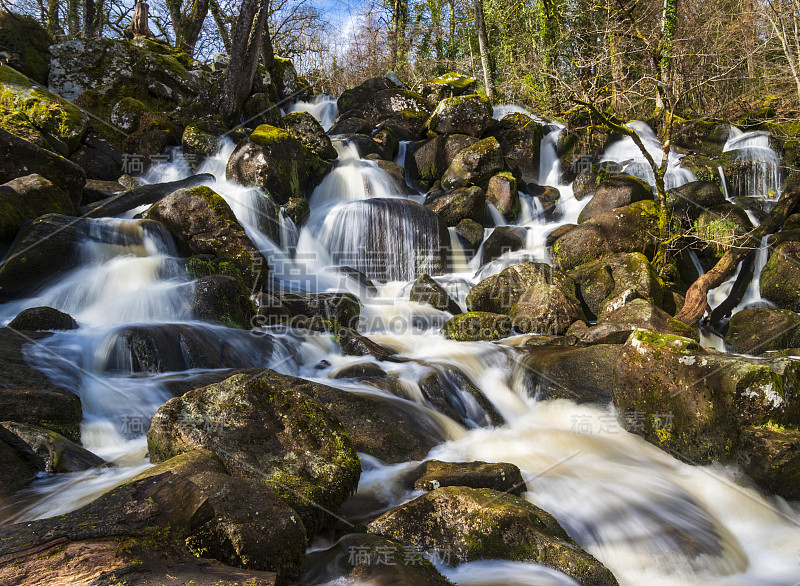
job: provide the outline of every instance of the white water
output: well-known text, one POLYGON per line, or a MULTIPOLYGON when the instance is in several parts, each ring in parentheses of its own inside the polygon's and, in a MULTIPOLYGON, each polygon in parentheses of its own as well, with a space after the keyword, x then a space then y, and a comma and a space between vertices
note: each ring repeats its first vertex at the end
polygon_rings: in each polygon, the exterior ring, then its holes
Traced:
POLYGON ((314 97, 309 101, 297 101, 290 106, 288 112, 308 112, 318 121, 326 132, 332 127, 338 115, 338 108, 336 99, 327 94, 322 94, 314 97))
MULTIPOLYGON (((507 461, 520 466, 530 490, 525 497, 555 515, 572 537, 609 567, 622 584, 767 584, 794 584, 798 578, 799 514, 779 499, 768 499, 735 483, 731 470, 685 465, 618 426, 610 407, 577 405, 567 401, 536 402, 528 396, 513 347, 498 344, 449 342, 437 332, 450 315, 408 300, 408 285, 431 258, 414 254, 414 245, 426 250, 438 243, 410 212, 400 191, 383 183, 388 175, 341 144, 339 165, 311 196, 311 219, 299 232, 283 217, 277 243, 260 229, 266 211, 263 193, 227 182, 223 172, 232 147, 229 143, 200 170, 218 176, 214 187, 229 203, 255 245, 265 253, 277 280, 312 291, 349 290, 350 284, 324 270, 331 264, 346 264, 372 274, 379 282, 379 295, 363 299, 360 331, 412 361, 380 364, 399 381, 393 399, 414 409, 420 432, 448 440, 429 454, 443 460, 507 461), (455 367, 474 383, 508 423, 500 428, 487 428, 485 414, 471 395, 455 388, 451 395, 463 422, 452 421, 426 403, 418 384, 425 375, 455 367), (393 258, 372 255, 379 246, 393 258)), ((188 373, 136 374, 126 371, 118 333, 128 326, 176 323, 202 333, 202 339, 242 343, 236 353, 244 362, 322 381, 355 393, 387 395, 390 391, 366 383, 330 379, 345 366, 374 359, 342 356, 329 336, 294 332, 274 334, 275 352, 258 359, 245 333, 192 321, 186 306, 193 286, 178 265, 169 239, 145 229, 140 221, 113 222, 110 239, 87 240, 80 265, 35 299, 0 308, 0 315, 7 321, 23 307, 46 303, 73 311, 81 326, 76 332, 59 332, 28 354, 58 382, 80 394, 84 404, 83 444, 120 465, 115 469, 41 479, 21 497, 15 519, 26 520, 69 511, 147 467, 143 434, 130 438, 119 425, 123 417, 147 421, 168 395, 167 379, 188 373), (149 268, 132 270, 140 262, 149 268)), ((470 266, 451 230, 446 245, 454 250, 453 273, 437 279, 462 304, 470 285, 526 256, 548 261, 544 237, 560 224, 575 221, 584 203, 575 200, 570 186, 562 185, 555 150, 558 128, 543 139, 543 182, 559 189, 561 220, 545 224, 537 201, 524 195, 521 223, 529 230, 526 249, 506 255, 488 267, 470 266)), ((443 570, 451 579, 464 584, 572 584, 571 579, 536 565, 483 561, 443 570)), ((410 465, 384 466, 367 458, 358 493, 382 499, 388 507, 414 497, 398 487, 398 475, 410 465)), ((151 182, 183 177, 180 166, 166 166, 151 173, 151 182)), ((631 152, 622 145, 605 153, 606 160, 625 161, 631 152)))
POLYGON ((746 166, 746 171, 738 170, 734 178, 725 178, 731 191, 737 195, 750 196, 758 196, 774 200, 780 196, 781 181, 780 164, 780 155, 770 145, 770 136, 768 132, 760 131, 743 132, 732 125, 729 137, 724 147, 724 152, 732 152, 736 154, 736 160, 738 165, 746 166))

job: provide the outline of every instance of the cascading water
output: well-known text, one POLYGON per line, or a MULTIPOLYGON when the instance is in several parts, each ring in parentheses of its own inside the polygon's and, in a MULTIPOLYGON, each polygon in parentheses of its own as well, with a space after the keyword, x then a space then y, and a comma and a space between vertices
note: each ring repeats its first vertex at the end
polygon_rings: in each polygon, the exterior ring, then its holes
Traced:
MULTIPOLYGON (((6 520, 28 520, 72 510, 146 468, 144 429, 158 406, 173 394, 175 382, 209 375, 224 376, 223 368, 268 367, 364 395, 376 394, 409 410, 420 434, 440 443, 429 456, 451 461, 504 461, 519 465, 529 490, 524 497, 553 514, 575 540, 609 567, 622 584, 681 585, 691 583, 729 586, 750 584, 783 585, 797 582, 800 516, 792 507, 737 484, 733 469, 686 465, 618 426, 612 407, 580 405, 564 400, 540 402, 529 394, 513 339, 500 344, 445 341, 438 329, 451 314, 408 300, 409 283, 422 271, 447 273, 436 279, 462 305, 468 289, 482 276, 469 269, 460 239, 384 178, 389 176, 342 145, 336 168, 310 198, 311 218, 299 231, 267 202, 265 193, 236 185, 225 180, 225 164, 233 148, 229 142, 199 170, 216 175, 214 188, 225 198, 255 245, 264 252, 277 279, 291 284, 302 278, 308 291, 348 290, 348 284, 326 272, 330 265, 347 265, 376 279, 377 295, 364 297, 359 332, 397 351, 406 362, 383 362, 371 357, 344 356, 329 335, 310 332, 266 330, 259 335, 194 321, 187 306, 195 290, 173 250, 169 237, 145 221, 93 220, 78 266, 30 300, 0 307, 4 322, 24 307, 46 304, 72 312, 81 326, 77 331, 60 332, 27 350, 29 358, 57 383, 78 393, 84 402, 83 445, 117 464, 117 468, 42 478, 20 496, 13 509, 0 512, 6 520), (421 393, 420 380, 434 371, 448 381, 454 370, 462 374, 489 402, 481 405, 459 385, 447 385, 451 410, 443 414, 421 393), (335 377, 343 368, 367 361, 378 364, 398 381, 389 389, 335 377), (156 355, 140 357, 131 350, 134 339, 155 339, 156 355), (505 419, 506 425, 488 427, 487 404, 505 419), (459 250, 448 265, 439 254, 459 250), (89 279, 85 289, 71 296, 70 289, 89 279), (196 344, 200 350, 184 353, 182 344, 196 344), (147 262, 148 270, 133 270, 137 263, 147 262), (224 343, 228 350, 222 358, 218 347, 224 343)), ((584 202, 576 201, 569 185, 563 185, 555 146, 560 128, 556 126, 542 141, 542 183, 560 190, 560 221, 545 223, 539 201, 524 194, 520 222, 528 231, 526 248, 502 259, 498 266, 526 256, 548 261, 544 237, 558 225, 575 222, 584 202)), ((564 575, 538 565, 487 560, 439 569, 458 584, 575 584, 564 575)), ((400 488, 399 476, 415 462, 387 466, 364 454, 359 496, 388 507, 419 495, 400 488)), ((151 181, 185 177, 186 169, 166 165, 149 177, 151 181)), ((621 145, 605 154, 606 160, 627 161, 633 153, 621 145)), ((671 182, 687 179, 675 173, 671 182)), ((358 511, 365 519, 373 511, 358 511)))
POLYGON ((308 112, 318 121, 326 132, 330 130, 338 116, 338 108, 336 99, 326 93, 313 97, 310 101, 298 101, 293 103, 289 108, 288 112, 308 112))
POLYGON ((733 164, 734 173, 730 173, 724 179, 732 196, 757 196, 773 200, 779 198, 782 179, 780 155, 776 152, 771 143, 771 137, 769 133, 764 131, 743 132, 732 125, 730 135, 722 151, 732 153, 735 157, 733 164))

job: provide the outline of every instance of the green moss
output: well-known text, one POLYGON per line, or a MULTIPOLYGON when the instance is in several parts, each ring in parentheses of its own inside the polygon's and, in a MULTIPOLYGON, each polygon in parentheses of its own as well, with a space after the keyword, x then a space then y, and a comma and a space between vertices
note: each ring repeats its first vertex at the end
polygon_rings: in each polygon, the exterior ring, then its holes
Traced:
POLYGON ((423 84, 436 84, 449 86, 456 89, 465 90, 473 87, 477 84, 475 79, 455 72, 450 72, 439 77, 423 82, 423 84))

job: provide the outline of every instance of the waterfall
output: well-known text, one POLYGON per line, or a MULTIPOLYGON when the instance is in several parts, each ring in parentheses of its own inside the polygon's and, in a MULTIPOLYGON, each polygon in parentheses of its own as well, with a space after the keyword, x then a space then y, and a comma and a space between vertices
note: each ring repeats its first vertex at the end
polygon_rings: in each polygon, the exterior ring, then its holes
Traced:
POLYGON ((293 103, 289 108, 288 113, 297 112, 308 112, 317 120, 326 132, 330 130, 338 116, 338 108, 336 99, 327 94, 321 94, 314 97, 309 101, 298 101, 293 103))
POLYGON ((775 201, 780 195, 782 179, 780 155, 772 147, 770 143, 771 136, 768 132, 762 131, 743 132, 736 127, 732 127, 730 135, 722 151, 731 153, 735 155, 733 166, 736 171, 732 177, 727 177, 728 186, 735 196, 758 196, 775 201))

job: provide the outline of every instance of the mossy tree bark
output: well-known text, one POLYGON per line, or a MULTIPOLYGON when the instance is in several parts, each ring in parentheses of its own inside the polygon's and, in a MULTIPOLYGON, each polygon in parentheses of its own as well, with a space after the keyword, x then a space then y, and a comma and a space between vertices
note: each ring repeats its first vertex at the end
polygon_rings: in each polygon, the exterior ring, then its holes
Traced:
POLYGON ((494 79, 489 52, 489 46, 485 23, 485 18, 483 4, 482 0, 475 0, 474 6, 476 26, 481 61, 486 89, 486 93, 489 100, 493 100, 495 95, 495 86, 494 79))
POLYGON ((60 3, 59 0, 48 0, 47 19, 47 30, 50 35, 54 36, 59 33, 61 28, 59 10, 60 3))
POLYGON ((181 51, 193 55, 204 22, 209 9, 209 0, 190 0, 187 4, 180 0, 167 0, 166 2, 175 33, 175 46, 181 51))
POLYGON ((241 112, 245 100, 251 92, 257 71, 259 56, 263 50, 262 43, 263 35, 266 25, 270 0, 243 0, 236 24, 232 41, 230 61, 217 102, 217 108, 220 114, 230 121, 241 112))

